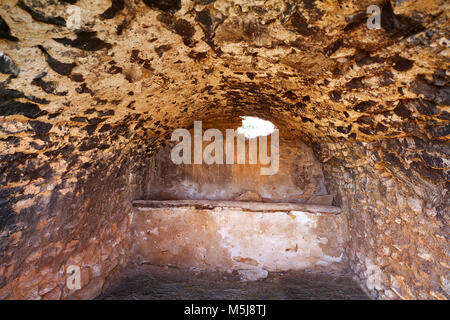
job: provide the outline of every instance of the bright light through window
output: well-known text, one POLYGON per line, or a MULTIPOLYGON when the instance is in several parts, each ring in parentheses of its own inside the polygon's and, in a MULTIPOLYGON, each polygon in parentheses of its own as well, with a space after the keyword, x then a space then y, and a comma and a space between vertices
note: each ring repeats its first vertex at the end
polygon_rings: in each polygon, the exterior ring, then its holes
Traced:
POLYGON ((274 132, 275 126, 270 122, 256 117, 242 116, 242 126, 238 128, 238 134, 244 134, 246 138, 250 139, 255 138, 259 136, 267 136, 274 132))

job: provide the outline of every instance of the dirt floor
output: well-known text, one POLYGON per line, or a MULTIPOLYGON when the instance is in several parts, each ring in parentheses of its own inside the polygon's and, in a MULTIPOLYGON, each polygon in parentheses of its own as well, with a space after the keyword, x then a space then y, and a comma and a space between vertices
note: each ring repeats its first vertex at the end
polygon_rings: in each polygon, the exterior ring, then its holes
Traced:
POLYGON ((211 299, 218 300, 224 299, 277 300, 300 300, 331 299, 335 300, 350 299, 354 300, 369 299, 367 295, 362 291, 350 275, 340 273, 297 271, 291 271, 279 273, 269 273, 268 277, 262 280, 245 282, 240 281, 238 272, 229 273, 223 272, 201 271, 152 266, 143 266, 125 274, 106 289, 97 299, 113 300, 117 299, 134 300, 175 300, 180 299, 207 300, 211 299))

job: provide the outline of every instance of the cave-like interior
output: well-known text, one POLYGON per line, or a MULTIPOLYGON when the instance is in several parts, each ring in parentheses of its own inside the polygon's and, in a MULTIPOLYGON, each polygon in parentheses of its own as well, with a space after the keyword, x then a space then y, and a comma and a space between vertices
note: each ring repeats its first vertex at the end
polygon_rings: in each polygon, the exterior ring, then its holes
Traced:
POLYGON ((147 266, 148 277, 186 270, 217 272, 208 276, 211 283, 224 272, 260 287, 276 272, 293 272, 290 280, 316 272, 347 275, 366 296, 375 299, 446 299, 450 298, 449 195, 450 134, 449 43, 449 2, 442 0, 84 0, 0 0, 0 299, 92 299, 100 296, 131 272, 147 266), (192 133, 195 121, 223 133, 241 126, 243 117, 256 117, 271 122, 279 132, 279 171, 273 175, 260 175, 261 164, 174 164, 170 159, 173 132, 182 127, 192 133), (79 269, 81 282, 77 289, 67 285, 73 266, 79 269), (373 14, 367 10, 371 6, 380 9, 373 14))

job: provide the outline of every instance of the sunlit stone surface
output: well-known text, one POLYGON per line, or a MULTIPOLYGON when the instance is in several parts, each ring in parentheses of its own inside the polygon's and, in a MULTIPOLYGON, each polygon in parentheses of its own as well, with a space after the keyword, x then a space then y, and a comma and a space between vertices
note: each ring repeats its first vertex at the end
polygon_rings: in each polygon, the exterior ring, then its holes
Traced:
MULTIPOLYGON (((98 296, 138 259, 134 224, 140 217, 131 202, 138 199, 202 199, 320 203, 342 208, 336 234, 341 234, 342 263, 373 299, 449 299, 450 250, 449 245, 450 172, 449 5, 447 0, 314 0, 296 1, 204 0, 0 0, 0 299, 90 299, 98 296), (205 128, 239 128, 243 116, 256 117, 272 122, 280 133, 280 167, 277 176, 261 176, 258 166, 174 166, 168 158, 173 130, 181 128, 191 129, 195 121, 202 121, 205 128), (367 28, 367 7, 377 4, 381 10, 380 29, 367 28), (80 290, 67 287, 69 266, 80 267, 81 278, 80 290), (79 21, 72 15, 80 12, 79 21)), ((283 235, 281 219, 266 229, 275 228, 293 244, 281 249, 295 248, 299 244, 297 253, 306 254, 291 231, 302 223, 298 216, 283 235)), ((202 227, 220 240, 220 226, 209 212, 202 227)), ((168 231, 167 237, 147 246, 148 253, 156 252, 159 244, 173 242, 180 233, 168 231)), ((191 234, 188 248, 197 253, 205 245, 191 234)), ((148 231, 176 225, 165 222, 157 226, 143 225, 148 231)), ((250 223, 244 230, 263 231, 250 223)), ((328 255, 334 259, 341 256, 338 252, 328 255)), ((329 229, 323 239, 335 234, 329 229)), ((241 285, 251 291, 251 282, 241 285)), ((202 263, 201 256, 191 263, 202 263)))

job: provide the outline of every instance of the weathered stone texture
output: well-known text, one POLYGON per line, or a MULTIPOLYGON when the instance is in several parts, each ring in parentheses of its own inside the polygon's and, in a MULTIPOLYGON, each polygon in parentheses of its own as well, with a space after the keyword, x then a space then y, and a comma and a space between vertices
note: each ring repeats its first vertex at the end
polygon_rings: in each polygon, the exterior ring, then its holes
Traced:
POLYGON ((449 200, 447 182, 442 170, 426 160, 422 153, 428 155, 435 153, 440 160, 449 158, 443 152, 449 152, 440 142, 433 143, 411 138, 401 138, 366 144, 330 144, 322 146, 323 154, 327 159, 324 168, 332 185, 330 189, 341 195, 341 204, 348 215, 348 244, 346 254, 352 269, 374 298, 389 299, 435 299, 448 298, 448 271, 449 200), (354 163, 347 159, 355 159, 354 163))
POLYGON ((64 270, 72 260, 81 261, 86 282, 77 297, 92 297, 100 291, 106 277, 128 261, 129 254, 128 220, 132 200, 143 195, 151 157, 167 144, 173 129, 191 126, 194 120, 245 115, 267 119, 313 148, 324 169, 329 191, 338 194, 337 204, 343 206, 348 227, 347 260, 363 284, 375 298, 449 298, 449 111, 449 7, 445 0, 413 1, 279 1, 218 0, 214 1, 110 0, 2 0, 0 4, 0 298, 67 298, 71 296, 64 284, 64 270), (366 26, 368 5, 377 4, 382 8, 381 30, 369 30, 366 26), (81 26, 70 30, 65 23, 71 20, 69 5, 81 7, 81 26))

